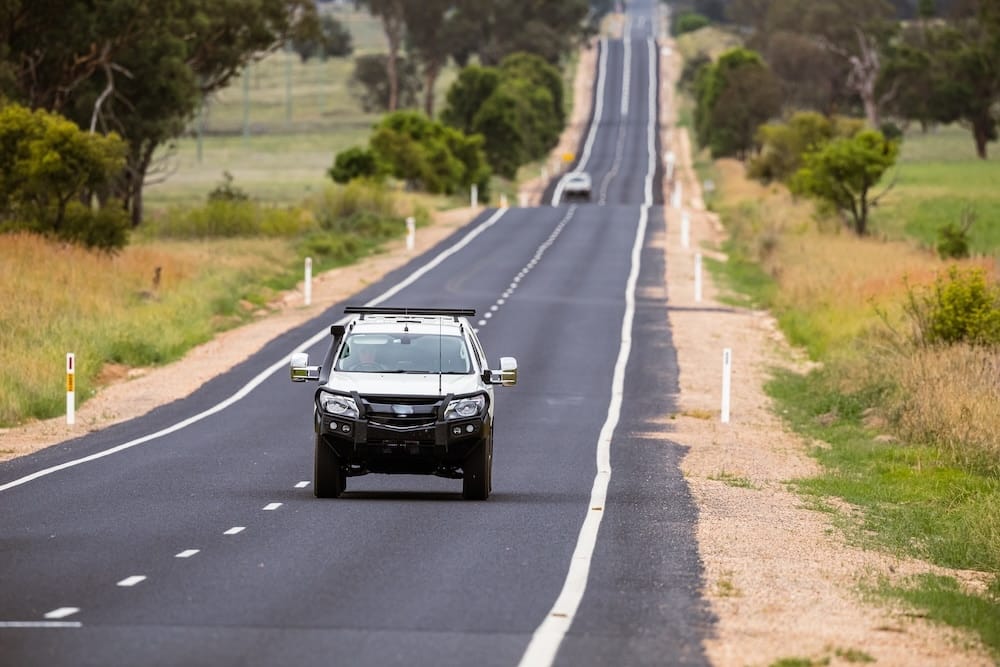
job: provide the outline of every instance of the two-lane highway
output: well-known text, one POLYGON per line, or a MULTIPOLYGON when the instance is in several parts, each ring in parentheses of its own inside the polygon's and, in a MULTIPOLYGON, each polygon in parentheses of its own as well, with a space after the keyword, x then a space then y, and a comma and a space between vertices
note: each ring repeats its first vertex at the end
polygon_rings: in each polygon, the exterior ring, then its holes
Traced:
POLYGON ((700 595, 701 574, 694 534, 696 512, 678 467, 682 449, 663 437, 661 423, 677 390, 677 369, 666 318, 657 135, 656 2, 632 1, 623 39, 602 41, 594 115, 578 165, 592 174, 596 190, 590 203, 488 211, 427 254, 350 299, 350 303, 477 308, 475 322, 493 365, 502 354, 519 358, 519 386, 498 390, 493 495, 485 502, 461 501, 461 481, 428 477, 374 475, 350 479, 343 498, 319 501, 312 495, 312 386, 288 381, 287 358, 295 349, 322 355, 329 324, 342 318, 343 304, 273 341, 244 363, 185 398, 136 420, 0 465, 0 665, 207 665, 336 664, 389 665, 706 664, 700 641, 712 628, 700 595))

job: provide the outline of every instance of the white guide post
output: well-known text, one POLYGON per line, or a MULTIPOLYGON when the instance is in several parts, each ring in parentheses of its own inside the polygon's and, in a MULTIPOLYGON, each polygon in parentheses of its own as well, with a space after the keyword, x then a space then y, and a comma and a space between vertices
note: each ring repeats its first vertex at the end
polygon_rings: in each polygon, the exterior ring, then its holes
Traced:
POLYGON ((665 155, 665 163, 666 177, 669 182, 673 180, 675 165, 675 155, 673 151, 668 151, 665 155))
MULTIPOLYGON (((406 226, 407 230, 406 243, 406 248, 408 252, 413 252, 415 245, 415 218, 411 216, 406 218, 406 226)), ((473 189, 477 186, 473 185, 473 189)))
POLYGON ((672 204, 675 209, 680 209, 682 200, 682 185, 679 181, 675 183, 673 191, 672 204))
POLYGON ((472 184, 470 190, 470 206, 474 208, 478 206, 478 188, 477 184, 472 184))
POLYGON ((729 423, 730 419, 730 403, 731 381, 732 359, 732 351, 730 347, 723 350, 723 368, 722 389, 721 412, 721 423, 729 423))
POLYGON ((528 193, 524 192, 519 192, 519 206, 522 208, 526 208, 528 205, 528 193))
POLYGON ((499 198, 499 202, 500 208, 504 209, 508 208, 508 200, 506 194, 501 194, 499 198))
POLYGON ((682 213, 681 230, 681 237, 682 247, 687 250, 690 246, 690 214, 686 211, 682 213))
POLYGON ((702 300, 702 257, 701 253, 695 253, 695 267, 694 286, 695 296, 694 294, 695 301, 700 303, 702 300))
POLYGON ((311 305, 312 295, 312 260, 310 256, 304 259, 304 302, 306 306, 311 305))
POLYGON ((66 404, 66 421, 67 425, 75 425, 75 353, 67 353, 66 358, 66 385, 67 389, 66 404))

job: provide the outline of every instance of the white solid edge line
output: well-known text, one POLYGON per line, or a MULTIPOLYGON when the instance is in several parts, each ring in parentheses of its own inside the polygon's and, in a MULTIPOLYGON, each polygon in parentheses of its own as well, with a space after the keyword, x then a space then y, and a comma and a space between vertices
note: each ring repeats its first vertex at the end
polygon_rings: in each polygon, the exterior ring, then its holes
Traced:
POLYGON ((0 629, 9 628, 77 628, 82 627, 82 623, 75 621, 0 621, 0 629))
MULTIPOLYGON (((59 471, 102 458, 150 441, 164 437, 205 419, 227 408, 246 397, 252 391, 280 369, 287 368, 287 356, 270 366, 253 378, 238 391, 226 399, 204 411, 161 430, 124 443, 91 455, 40 470, 0 486, 0 492, 5 491, 59 471)), ((382 303, 410 285, 446 259, 468 244, 476 237, 499 220, 509 209, 498 209, 492 216, 472 230, 457 242, 437 255, 434 259, 412 273, 407 278, 366 304, 372 306, 382 303)), ((325 328, 295 348, 297 350, 311 346, 329 335, 329 326, 325 328)), ((346 317, 339 322, 346 321, 346 317)))
MULTIPOLYGON (((607 38, 601 37, 600 42, 601 53, 598 63, 598 77, 596 89, 600 93, 595 96, 595 106, 591 121, 590 127, 581 158, 576 169, 582 172, 589 160, 590 154, 596 135, 596 131, 601 119, 603 111, 604 87, 608 47, 607 38)), ((562 180, 557 183, 550 205, 555 206, 559 204, 564 187, 562 180)))
POLYGON ((519 667, 539 667, 552 665, 562 642, 572 623, 585 591, 600 524, 603 518, 608 485, 611 477, 610 454, 611 439, 620 417, 626 368, 630 354, 632 341, 631 333, 635 307, 635 293, 640 267, 642 246, 652 200, 653 156, 655 144, 651 138, 655 128, 655 102, 653 96, 655 80, 650 61, 650 107, 654 109, 649 119, 647 146, 648 153, 645 197, 631 253, 631 266, 625 289, 626 307, 621 330, 621 346, 613 374, 612 393, 607 416, 597 442, 597 467, 587 512, 582 525, 562 590, 543 621, 536 629, 519 663, 519 667))

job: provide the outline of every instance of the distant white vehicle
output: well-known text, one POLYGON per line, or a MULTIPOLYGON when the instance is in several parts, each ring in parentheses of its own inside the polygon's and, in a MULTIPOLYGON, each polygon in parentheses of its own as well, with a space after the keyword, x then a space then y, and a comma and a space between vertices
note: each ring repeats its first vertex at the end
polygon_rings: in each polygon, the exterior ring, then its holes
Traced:
POLYGON ((562 190, 563 194, 567 199, 577 197, 589 200, 592 186, 591 177, 587 172, 569 172, 562 177, 562 190))

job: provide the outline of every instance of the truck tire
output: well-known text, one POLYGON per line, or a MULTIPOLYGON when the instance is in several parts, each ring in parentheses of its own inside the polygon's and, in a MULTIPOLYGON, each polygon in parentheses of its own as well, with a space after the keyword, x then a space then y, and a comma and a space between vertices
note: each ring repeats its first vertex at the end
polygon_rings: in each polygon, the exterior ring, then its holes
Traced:
POLYGON ((492 458, 492 437, 482 442, 469 456, 463 464, 463 498, 467 500, 484 500, 488 498, 491 490, 492 458))
POLYGON ((314 477, 313 484, 315 498, 338 498, 346 488, 346 477, 339 457, 333 449, 325 443, 321 436, 317 436, 315 442, 314 477))

